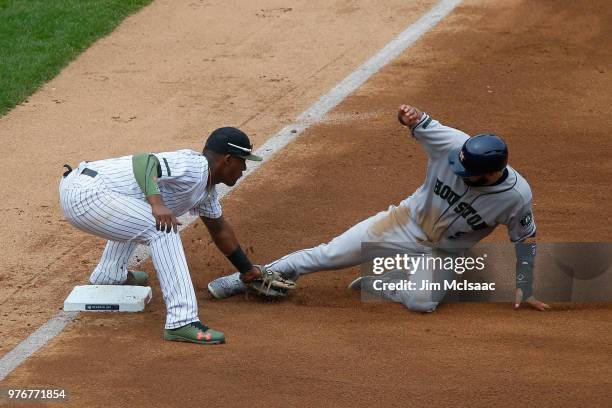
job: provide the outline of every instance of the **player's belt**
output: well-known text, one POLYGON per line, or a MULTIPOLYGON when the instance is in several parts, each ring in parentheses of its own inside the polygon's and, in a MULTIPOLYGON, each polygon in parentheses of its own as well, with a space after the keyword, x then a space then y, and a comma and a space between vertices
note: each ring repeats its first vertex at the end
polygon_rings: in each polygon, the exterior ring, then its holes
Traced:
POLYGON ((97 176, 98 172, 88 168, 84 168, 81 172, 80 174, 83 175, 90 176, 88 177, 94 178, 97 176))

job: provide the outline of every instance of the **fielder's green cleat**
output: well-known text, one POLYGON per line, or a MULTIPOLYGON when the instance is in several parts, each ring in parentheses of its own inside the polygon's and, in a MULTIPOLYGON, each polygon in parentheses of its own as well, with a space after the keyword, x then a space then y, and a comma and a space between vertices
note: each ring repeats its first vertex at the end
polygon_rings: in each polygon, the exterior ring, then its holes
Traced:
POLYGON ((220 344, 225 343, 225 338, 224 333, 212 329, 198 321, 197 321, 175 329, 165 329, 164 334, 164 340, 189 342, 206 345, 215 344, 220 344))
POLYGON ((147 286, 149 279, 147 273, 142 271, 128 271, 127 275, 127 279, 124 283, 124 285, 133 286, 147 286))

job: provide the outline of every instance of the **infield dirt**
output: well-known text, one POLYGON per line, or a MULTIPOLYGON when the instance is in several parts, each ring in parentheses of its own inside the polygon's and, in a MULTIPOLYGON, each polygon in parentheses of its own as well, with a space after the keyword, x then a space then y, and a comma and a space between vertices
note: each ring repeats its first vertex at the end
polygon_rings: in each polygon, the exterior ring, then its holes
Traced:
MULTIPOLYGON (((299 291, 283 303, 269 304, 237 297, 223 301, 211 301, 204 288, 211 279, 233 271, 199 223, 184 231, 183 238, 204 322, 227 333, 227 345, 207 348, 162 341, 161 334, 165 312, 157 283, 150 310, 138 315, 81 315, 65 331, 3 382, 3 387, 54 385, 70 390, 70 406, 171 406, 192 404, 235 406, 539 406, 543 407, 606 406, 612 405, 612 306, 608 304, 557 304, 551 312, 513 311, 509 304, 444 304, 433 315, 412 314, 399 304, 363 304, 358 295, 344 288, 358 273, 357 268, 302 277, 299 291)), ((326 122, 311 128, 224 199, 223 207, 253 259, 264 263, 294 250, 324 242, 355 223, 406 197, 422 183, 427 157, 394 119, 399 103, 412 103, 444 122, 472 134, 488 130, 504 135, 510 147, 510 162, 531 182, 539 241, 610 241, 608 187, 612 175, 609 106, 611 90, 612 14, 606 0, 577 5, 569 1, 466 1, 438 26, 333 111, 326 122)), ((199 145, 203 130, 234 122, 255 136, 257 144, 285 124, 432 5, 428 2, 376 11, 375 2, 367 7, 350 2, 303 3, 287 11, 263 12, 252 6, 242 23, 255 32, 235 42, 253 41, 212 76, 169 56, 171 68, 127 76, 104 73, 87 53, 56 80, 76 95, 61 97, 85 110, 55 121, 52 83, 27 104, 0 120, 3 141, 18 124, 35 136, 4 145, 9 168, 23 167, 23 178, 32 183, 40 173, 25 164, 31 153, 47 175, 63 157, 73 160, 144 150, 161 150, 199 145), (321 46, 318 63, 309 59, 315 37, 300 37, 301 48, 277 32, 305 24, 304 35, 318 31, 321 46), (266 60, 259 74, 278 81, 256 80, 252 60, 238 58, 254 48, 283 58, 266 60), (87 72, 124 81, 84 90, 71 83, 87 72), (177 82, 168 94, 145 97, 143 89, 152 81, 162 84, 170 73, 177 82), (362 27, 377 20, 373 33, 362 27), (90 127, 75 139, 79 126, 90 127), (44 127, 54 130, 44 139, 44 127), (193 77, 203 81, 194 88, 193 77)), ((36 195, 22 187, 12 197, 3 186, 7 219, 17 219, 33 228, 28 242, 24 233, 8 251, 16 265, 2 283, 7 295, 0 308, 16 322, 2 321, 2 353, 28 332, 23 325, 32 321, 35 327, 54 313, 73 283, 84 282, 103 245, 61 222, 53 185, 36 195), (10 212, 25 198, 34 203, 26 216, 10 212), (50 220, 39 235, 34 228, 50 220), (37 259, 56 259, 50 267, 37 259), (5 283, 22 288, 9 293, 5 283)), ((164 18, 189 21, 190 9, 200 3, 170 9, 170 3, 158 2, 133 18, 89 51, 110 57, 164 18)), ((140 43, 125 54, 142 70, 154 58, 152 49, 140 43)), ((198 58, 222 60, 228 44, 200 49, 198 58)), ((160 39, 183 41, 189 31, 186 23, 166 33, 159 31, 160 39)), ((211 23, 229 14, 213 6, 205 6, 211 23)), ((219 42, 233 37, 219 25, 219 42)), ((103 58, 96 61, 110 72, 116 68, 103 58)), ((490 240, 506 241, 503 227, 490 240)), ((6 223, 3 228, 19 229, 21 224, 6 223)), ((150 261, 144 269, 154 274, 150 261)))

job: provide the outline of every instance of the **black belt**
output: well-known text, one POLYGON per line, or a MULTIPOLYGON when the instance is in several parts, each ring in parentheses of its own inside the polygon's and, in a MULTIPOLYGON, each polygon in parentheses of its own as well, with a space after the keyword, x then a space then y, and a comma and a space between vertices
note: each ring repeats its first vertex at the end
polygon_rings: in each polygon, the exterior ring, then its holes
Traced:
POLYGON ((84 168, 81 172, 81 175, 85 175, 91 177, 91 178, 95 178, 97 176, 98 172, 88 168, 84 168))
POLYGON ((69 164, 65 164, 62 166, 68 170, 64 172, 63 175, 64 178, 68 176, 73 170, 73 169, 69 164))
MULTIPOLYGON (((92 178, 96 177, 98 173, 97 171, 90 169, 86 168, 82 170, 80 174, 88 176, 92 178)), ((64 178, 68 176, 73 170, 73 168, 69 165, 64 163, 64 167, 68 170, 63 173, 64 178)))

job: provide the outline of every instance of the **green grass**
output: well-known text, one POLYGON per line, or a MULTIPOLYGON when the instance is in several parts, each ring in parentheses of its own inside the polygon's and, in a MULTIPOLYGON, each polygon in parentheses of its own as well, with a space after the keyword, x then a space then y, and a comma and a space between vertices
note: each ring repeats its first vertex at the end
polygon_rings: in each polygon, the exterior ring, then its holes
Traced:
POLYGON ((54 77, 72 60, 99 38, 109 33, 126 17, 153 0, 0 0, 0 116, 24 100, 42 85, 54 77))

